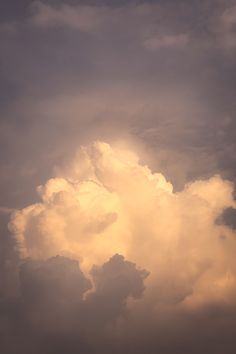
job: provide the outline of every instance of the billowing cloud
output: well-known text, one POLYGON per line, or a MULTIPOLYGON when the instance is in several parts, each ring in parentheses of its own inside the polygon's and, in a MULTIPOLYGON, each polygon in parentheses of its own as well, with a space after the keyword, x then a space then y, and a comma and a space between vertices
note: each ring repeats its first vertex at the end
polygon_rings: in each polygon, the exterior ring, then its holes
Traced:
MULTIPOLYGON (((18 289, 10 301, 4 294, 0 309, 2 324, 0 332, 4 337, 4 347, 17 353, 15 345, 9 343, 9 336, 15 331, 19 339, 18 347, 20 351, 31 352, 35 345, 39 351, 50 349, 52 353, 61 352, 69 348, 71 352, 93 353, 114 351, 118 353, 124 348, 132 348, 131 353, 142 353, 145 347, 149 351, 165 348, 166 353, 177 352, 179 346, 192 353, 197 353, 194 349, 197 337, 210 348, 209 352, 219 353, 222 347, 217 338, 214 345, 207 342, 212 335, 227 330, 221 323, 222 315, 228 324, 234 325, 236 282, 236 266, 235 259, 236 237, 234 230, 219 222, 222 214, 228 207, 235 208, 232 184, 218 176, 214 176, 207 180, 197 180, 186 185, 182 191, 174 192, 172 186, 161 173, 153 173, 148 166, 141 164, 136 153, 120 145, 112 146, 106 143, 96 142, 79 150, 74 159, 58 171, 58 175, 37 188, 41 201, 13 213, 9 225, 12 241, 19 258, 17 268, 15 262, 14 277, 18 289), (18 323, 25 324, 20 331, 14 325, 18 323)), ((232 336, 224 332, 223 337, 232 336)))
POLYGON ((190 183, 180 192, 174 194, 172 186, 161 173, 154 173, 146 166, 141 165, 135 153, 119 148, 113 148, 105 143, 97 142, 86 148, 82 148, 73 162, 64 172, 64 176, 51 179, 43 186, 38 187, 41 201, 13 213, 10 225, 10 229, 14 235, 21 258, 29 257, 36 260, 46 259, 61 254, 80 260, 81 268, 88 275, 93 264, 100 265, 117 252, 150 272, 147 282, 147 296, 152 296, 154 302, 175 303, 184 302, 186 306, 211 301, 228 301, 232 297, 235 290, 235 265, 233 251, 236 246, 235 234, 229 227, 215 223, 226 208, 235 206, 232 195, 234 186, 217 175, 207 180, 201 180, 190 183))
POLYGON ((62 256, 51 257, 45 261, 37 261, 29 260, 22 264, 20 268, 19 277, 22 305, 28 320, 34 326, 41 328, 43 327, 46 331, 64 330, 66 326, 77 325, 89 331, 91 326, 97 329, 114 320, 126 310, 126 303, 128 296, 137 298, 142 295, 144 288, 143 282, 149 273, 143 270, 138 270, 134 264, 126 260, 121 256, 117 254, 112 257, 101 267, 93 267, 91 272, 94 289, 85 298, 85 294, 92 288, 92 282, 84 276, 80 269, 78 261, 62 256))
POLYGON ((186 354, 235 354, 236 343, 235 264, 235 205, 232 182, 235 178, 235 0, 134 1, 54 0, 12 0, 0 3, 1 70, 0 75, 1 196, 0 224, 0 346, 3 354, 79 354, 137 353, 186 354))

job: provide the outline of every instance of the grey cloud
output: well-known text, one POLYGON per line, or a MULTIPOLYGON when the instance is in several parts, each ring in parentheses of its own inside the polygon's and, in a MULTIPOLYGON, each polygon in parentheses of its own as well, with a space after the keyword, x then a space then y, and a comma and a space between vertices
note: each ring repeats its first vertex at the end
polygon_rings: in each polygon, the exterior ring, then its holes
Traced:
POLYGON ((148 272, 144 270, 137 270, 135 264, 131 262, 125 260, 123 256, 116 254, 106 263, 100 268, 95 266, 93 268, 91 271, 95 284, 96 290, 97 295, 107 296, 112 295, 116 296, 124 300, 129 294, 135 297, 140 297, 144 289, 143 284, 143 280, 148 276, 148 272))
POLYGON ((227 49, 231 50, 235 48, 236 46, 236 33, 235 29, 236 25, 236 8, 235 4, 230 4, 230 2, 226 8, 223 8, 221 12, 212 19, 212 22, 210 28, 215 36, 216 38, 217 43, 225 49, 227 50, 227 49))
MULTIPOLYGON (((31 188, 45 178, 46 170, 63 158, 63 152, 71 153, 76 144, 82 144, 84 139, 92 139, 94 135, 100 139, 105 139, 127 135, 138 139, 151 146, 160 157, 162 170, 174 178, 178 175, 176 184, 181 187, 185 181, 193 178, 197 174, 205 176, 212 172, 227 173, 227 177, 233 179, 233 158, 234 140, 232 136, 235 129, 234 124, 233 94, 234 90, 234 65, 229 53, 227 55, 210 46, 206 50, 205 37, 208 41, 207 23, 208 15, 217 16, 230 6, 209 2, 201 5, 194 2, 191 7, 187 2, 180 6, 172 2, 156 4, 148 2, 134 6, 125 3, 111 6, 104 5, 115 23, 102 32, 102 40, 84 36, 79 33, 69 32, 62 28, 48 28, 46 32, 36 29, 20 27, 15 34, 4 34, 2 56, 4 79, 4 93, 6 97, 3 102, 2 117, 4 124, 2 125, 4 149, 2 158, 5 178, 2 185, 9 184, 16 172, 19 150, 24 158, 17 169, 20 173, 20 180, 31 182, 31 188), (175 39, 184 34, 192 38, 187 46, 183 46, 180 51, 172 46, 171 53, 162 50, 144 51, 143 42, 149 38, 170 38, 175 39), (27 148, 37 142, 42 134, 44 138, 45 150, 37 144, 33 152, 27 148), (176 103, 177 99, 186 107, 184 113, 176 103), (192 161, 195 154, 201 157, 197 162, 197 167, 192 161), (34 161, 42 160, 42 167, 36 168, 34 161), (24 171, 34 171, 34 175, 25 176, 24 171), (232 119, 228 126, 222 124, 227 118, 232 119), (79 95, 84 105, 76 104, 79 95), (169 94, 170 88, 172 92, 177 92, 176 98, 169 94), (24 139, 18 133, 22 128, 24 139), (101 93, 97 98, 93 91, 101 93), (160 94, 165 89, 166 97, 160 94), (77 106, 80 113, 74 113, 77 106), (225 143, 230 136, 230 143, 225 143), (5 92, 9 85, 9 93, 5 92), (5 150, 10 158, 6 158, 5 150), (135 100, 130 97, 132 92, 135 100), (120 89, 114 90, 114 85, 120 89), (188 105, 193 100, 193 106, 188 105), (223 145, 223 149, 216 148, 223 145)), ((64 3, 45 2, 46 6, 58 11, 64 3)), ((78 8, 85 5, 71 2, 67 6, 78 8)), ((26 187, 21 187, 25 194, 29 193, 26 187)), ((99 11, 100 6, 93 4, 99 11)), ((26 18, 31 15, 28 11, 26 18)), ((5 199, 10 198, 10 193, 5 199)))
POLYGON ((20 269, 20 280, 22 297, 28 302, 32 302, 36 304, 42 301, 49 302, 50 306, 55 305, 60 307, 60 301, 63 305, 63 301, 70 303, 81 301, 84 292, 91 288, 91 284, 84 276, 80 269, 77 261, 60 256, 56 256, 45 261, 29 261, 23 264, 20 269))
MULTIPOLYGON (((92 273, 95 287, 92 293, 83 300, 82 295, 91 288, 91 283, 81 272, 77 261, 61 256, 57 256, 44 261, 27 261, 20 266, 19 278, 20 290, 19 297, 14 297, 10 300, 6 297, 2 298, 0 304, 0 338, 4 338, 2 345, 6 353, 21 353, 21 351, 37 353, 41 350, 55 352, 70 348, 71 354, 78 351, 86 353, 89 347, 92 353, 96 353, 99 348, 95 350, 90 348, 94 346, 93 340, 90 344, 91 335, 102 339, 104 326, 118 316, 122 315, 125 308, 125 302, 128 296, 140 297, 144 289, 143 282, 149 273, 136 269, 135 264, 127 261, 121 256, 115 255, 100 268, 93 268, 92 273), (11 337, 16 332, 17 343, 11 343, 11 337)), ((94 338, 95 344, 98 339, 94 338)))
MULTIPOLYGON (((91 326, 95 319, 106 322, 119 316, 125 308, 125 305, 128 295, 137 298, 141 296, 144 290, 143 280, 148 276, 148 272, 144 270, 138 270, 135 264, 125 260, 123 256, 119 255, 115 255, 101 267, 94 266, 91 271, 92 278, 94 283, 94 290, 83 300, 83 296, 91 287, 91 282, 84 276, 79 267, 78 261, 61 256, 53 257, 45 261, 27 261, 21 265, 19 274, 20 290, 21 296, 25 306, 33 306, 39 311, 38 315, 47 317, 50 310, 51 316, 56 315, 53 310, 57 312, 68 310, 72 307, 75 311, 82 307, 83 318, 78 318, 81 327, 88 316, 90 322, 86 325, 91 326)), ((56 328, 58 323, 55 323, 56 328)))
POLYGON ((144 41, 144 46, 151 50, 157 50, 163 48, 180 48, 184 46, 188 43, 188 35, 184 34, 181 34, 177 35, 173 35, 153 36, 149 38, 144 41))
POLYGON ((14 300, 1 300, 0 308, 1 320, 0 338, 5 353, 17 354, 22 352, 29 353, 63 353, 66 349, 73 353, 108 353, 112 351, 117 354, 124 350, 133 353, 141 353, 145 350, 153 354, 158 350, 168 354, 181 351, 196 354, 205 350, 219 354, 223 351, 228 354, 233 354, 235 347, 234 333, 235 317, 235 311, 233 307, 218 305, 205 307, 198 311, 188 313, 180 309, 172 309, 170 313, 166 312, 164 317, 161 310, 158 319, 148 307, 144 313, 130 315, 124 313, 126 296, 140 297, 143 292, 143 280, 149 275, 146 271, 138 270, 134 264, 125 260, 121 255, 115 255, 102 266, 93 268, 91 274, 94 280, 94 291, 82 301, 81 294, 89 288, 89 283, 79 269, 78 262, 67 258, 58 256, 42 262, 28 261, 22 265, 20 273, 21 297, 14 300), (125 315, 125 322, 121 323, 124 328, 118 336, 114 333, 119 330, 114 323, 110 329, 105 330, 106 324, 122 315, 125 315), (222 316, 226 320, 231 329, 222 326, 222 316), (14 332, 17 340, 12 342, 11 338, 14 332))
POLYGON ((230 208, 226 209, 219 219, 218 222, 224 224, 228 225, 235 230, 236 228, 236 212, 233 208, 230 208))
POLYGON ((94 267, 91 271, 95 286, 96 292, 88 296, 87 301, 87 310, 91 320, 91 322, 105 323, 122 315, 125 309, 127 297, 129 296, 137 298, 141 296, 144 290, 143 280, 150 274, 144 270, 137 270, 135 264, 125 260, 123 256, 116 254, 110 260, 101 267, 94 267))
POLYGON ((96 31, 100 26, 101 22, 103 22, 103 18, 106 13, 106 9, 100 6, 100 7, 81 5, 75 6, 71 6, 62 3, 59 7, 53 7, 46 3, 39 1, 34 1, 31 6, 31 10, 32 16, 29 22, 36 26, 42 27, 66 26, 72 29, 77 29, 88 33, 96 31))
POLYGON ((8 228, 9 216, 8 209, 4 208, 0 208, 5 211, 0 213, 0 299, 6 297, 11 297, 15 296, 18 292, 18 283, 17 279, 18 275, 18 258, 17 253, 15 249, 14 243, 10 235, 8 228))

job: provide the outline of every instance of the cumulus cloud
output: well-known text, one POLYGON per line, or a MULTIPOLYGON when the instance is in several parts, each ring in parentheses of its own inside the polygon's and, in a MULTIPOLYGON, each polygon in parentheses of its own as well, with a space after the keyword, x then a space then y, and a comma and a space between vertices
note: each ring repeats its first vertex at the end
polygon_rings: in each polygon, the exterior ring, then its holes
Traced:
POLYGON ((90 330, 91 326, 97 330, 101 326, 114 320, 126 310, 126 302, 128 297, 137 297, 141 296, 144 290, 143 280, 149 275, 146 271, 137 269, 135 264, 125 260, 123 256, 116 254, 100 267, 94 266, 91 271, 91 281, 86 278, 80 269, 79 262, 70 258, 59 256, 52 257, 44 261, 39 261, 29 260, 21 265, 19 275, 21 302, 28 320, 32 325, 42 328, 47 331, 60 330, 65 330, 67 326, 83 326, 85 330, 90 330), (86 297, 87 290, 91 290, 90 291, 86 297))
POLYGON ((215 222, 226 208, 235 206, 232 195, 234 186, 217 175, 208 180, 196 181, 187 185, 181 192, 174 193, 172 186, 161 173, 154 173, 146 166, 141 165, 136 154, 120 148, 113 148, 105 143, 96 142, 90 146, 81 149, 76 158, 64 173, 64 177, 51 178, 45 185, 38 188, 41 201, 13 213, 9 227, 14 236, 21 259, 28 257, 37 260, 46 259, 58 254, 70 256, 80 260, 82 270, 88 275, 93 264, 101 265, 109 258, 118 253, 123 255, 151 273, 147 280, 147 296, 151 296, 155 302, 174 303, 183 302, 192 306, 210 301, 230 300, 235 288, 235 264, 232 250, 235 246, 235 234, 230 228, 215 222))
POLYGON ((116 254, 100 267, 94 265, 91 270, 95 291, 88 295, 84 303, 84 314, 88 327, 91 328, 91 322, 93 328, 97 329, 102 326, 120 318, 122 316, 124 316, 127 311, 127 302, 128 298, 139 298, 143 295, 144 289, 144 280, 148 275, 148 271, 137 269, 135 264, 124 259, 123 256, 116 254))
POLYGON ((45 298, 51 306, 57 302, 64 301, 65 300, 71 303, 75 301, 80 301, 84 292, 91 288, 91 284, 84 276, 80 270, 79 267, 78 261, 73 260, 60 256, 56 256, 44 261, 36 261, 30 260, 22 264, 20 270, 20 277, 21 291, 23 298, 25 298, 27 302, 34 303, 44 302, 45 298))
MULTIPOLYGON (((4 337, 4 348, 11 348, 14 353, 15 347, 9 345, 9 337, 14 330, 19 338, 19 349, 30 352, 36 343, 40 351, 50 349, 52 353, 62 351, 69 347, 72 354, 77 351, 96 353, 114 350, 118 353, 131 345, 131 353, 143 352, 144 348, 152 350, 163 348, 170 354, 181 344, 191 353, 196 331, 193 326, 200 324, 205 328, 200 335, 203 342, 206 331, 208 336, 221 330, 220 319, 223 313, 235 311, 236 271, 235 255, 236 239, 234 230, 219 222, 219 218, 227 207, 235 208, 232 184, 218 176, 214 176, 207 180, 198 180, 188 184, 179 192, 174 192, 172 184, 160 173, 153 173, 149 167, 140 163, 138 154, 120 145, 112 146, 99 141, 78 150, 75 158, 61 169, 57 176, 37 188, 41 201, 19 210, 13 211, 9 225, 12 241, 19 258, 17 272, 15 268, 15 279, 19 294, 10 299, 3 295, 0 310, 2 321, 0 332, 4 337), (212 319, 208 311, 213 311, 215 318, 214 329, 209 330, 212 319), (24 323, 23 331, 16 330, 15 323, 24 323), (195 333, 190 342, 186 342, 186 334, 191 337, 195 333), (29 328, 32 335, 27 343, 29 328)), ((234 325, 234 319, 229 318, 227 323, 234 325)))
POLYGON ((91 289, 91 281, 84 276, 80 269, 78 261, 62 256, 56 256, 43 261, 26 260, 19 268, 19 281, 20 289, 19 296, 12 299, 1 299, 0 304, 1 325, 0 330, 0 335, 5 337, 2 343, 4 350, 16 353, 25 350, 26 352, 34 350, 35 354, 50 347, 51 352, 60 352, 69 347, 71 353, 83 350, 87 352, 88 348, 97 344, 97 336, 101 337, 105 327, 113 323, 127 311, 127 297, 140 297, 144 290, 143 280, 149 275, 146 271, 137 269, 135 264, 124 259, 124 257, 117 254, 112 257, 101 267, 93 267, 91 272, 94 288, 85 298, 86 292, 91 289), (19 339, 18 346, 9 344, 9 336, 14 331, 19 339), (19 322, 23 328, 18 328, 19 322), (4 326, 7 320, 7 327, 4 326), (61 341, 61 346, 57 346, 61 341))
MULTIPOLYGON (((221 330, 220 320, 228 311, 235 312, 235 231, 217 221, 227 207, 235 207, 232 195, 233 189, 232 184, 218 176, 189 183, 181 192, 173 192, 173 187, 161 173, 153 173, 147 166, 140 164, 138 155, 129 149, 97 142, 81 148, 74 159, 60 171, 60 175, 47 181, 43 186, 38 187, 40 201, 25 208, 13 212, 9 226, 17 253, 20 258, 14 280, 19 287, 17 295, 10 300, 4 294, 0 305, 1 321, 0 334, 4 336, 3 347, 13 353, 20 351, 31 352, 36 345, 39 353, 46 350, 57 353, 69 348, 71 353, 79 351, 86 353, 108 352, 112 350, 118 353, 125 348, 130 348, 131 353, 143 352, 144 348, 154 350, 165 348, 166 353, 171 353, 180 345, 191 353, 195 337, 186 343, 186 335, 190 338, 196 331, 193 326, 201 325, 204 331, 198 331, 202 342, 206 341, 204 332, 208 336, 221 330), (10 342, 10 335, 15 331, 19 339, 18 348, 10 342), (212 320, 209 310, 215 315, 214 329, 210 331, 212 320), (15 328, 16 323, 23 325, 22 330, 15 328)), ((230 318, 226 321, 234 326, 234 320, 230 318)), ((216 348, 222 347, 217 343, 216 348)))
POLYGON ((234 94, 235 40, 234 1, 137 1, 88 1, 60 0, 24 1, 10 0, 0 7, 1 64, 1 161, 3 166, 1 175, 0 242, 0 343, 3 354, 53 354, 142 353, 235 354, 236 305, 235 300, 235 203, 232 196, 233 185, 223 178, 235 179, 234 94), (98 142, 80 149, 69 164, 68 159, 78 145, 85 144, 96 139, 112 142, 113 146, 98 142), (138 154, 113 143, 121 137, 136 146, 138 154), (8 230, 9 214, 12 214, 8 230))

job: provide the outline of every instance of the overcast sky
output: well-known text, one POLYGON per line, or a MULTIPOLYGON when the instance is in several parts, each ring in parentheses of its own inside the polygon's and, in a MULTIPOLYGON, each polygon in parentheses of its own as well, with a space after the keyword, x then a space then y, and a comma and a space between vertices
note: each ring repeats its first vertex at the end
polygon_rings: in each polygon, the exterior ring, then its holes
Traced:
POLYGON ((104 353, 116 350, 120 353, 180 353, 234 354, 236 349, 235 333, 236 311, 233 296, 236 290, 236 264, 233 260, 232 250, 236 251, 235 236, 234 188, 236 181, 236 0, 162 0, 158 1, 96 0, 3 0, 0 4, 0 159, 1 169, 0 180, 1 198, 0 207, 1 227, 0 250, 0 339, 4 340, 5 354, 59 353, 60 349, 69 353, 104 353), (160 248, 167 258, 156 262, 145 261, 137 247, 141 239, 150 237, 153 241, 142 247, 147 259, 151 253, 160 248), (220 294, 217 300, 206 293, 207 284, 230 289, 230 295, 220 294), (114 233, 114 245, 104 235, 104 243, 90 241, 90 237, 114 233), (169 238, 178 238, 172 257, 167 253, 169 238), (78 198, 80 205, 77 223, 70 208, 78 198), (200 255, 192 264, 185 254, 194 250, 200 255), (213 235, 222 241, 231 238, 221 251, 213 235), (139 156, 121 157, 124 147, 139 156), (74 238, 75 230, 82 238, 78 243, 74 238), (58 217, 58 202, 64 210, 58 217), (175 279, 173 273, 175 268, 181 274, 175 279), (192 195, 198 195, 202 202, 196 201, 192 195), (87 192, 91 199, 82 201, 87 192), (90 179, 96 184, 96 188, 89 184, 90 179), (89 186, 78 187, 81 181, 89 186), (186 266, 179 259, 186 257, 186 266), (52 308, 51 321, 47 313, 52 308), (187 233, 193 238, 186 242, 187 233), (120 232, 122 241, 115 238, 120 232), (69 200, 61 192, 70 194, 69 200), (131 242, 135 233, 137 240, 131 242), (157 197, 156 188, 161 190, 157 197))

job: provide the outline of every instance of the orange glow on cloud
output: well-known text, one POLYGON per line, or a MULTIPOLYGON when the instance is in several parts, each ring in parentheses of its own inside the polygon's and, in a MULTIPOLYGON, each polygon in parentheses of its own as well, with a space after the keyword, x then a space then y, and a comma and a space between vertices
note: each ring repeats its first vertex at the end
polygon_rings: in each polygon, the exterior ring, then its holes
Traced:
POLYGON ((143 301, 148 298, 154 304, 162 303, 171 304, 180 303, 187 307, 211 301, 231 301, 235 294, 236 264, 235 260, 236 240, 234 231, 227 226, 217 224, 216 221, 226 207, 235 207, 232 194, 233 190, 232 184, 218 176, 203 181, 199 180, 188 185, 180 192, 174 193, 171 183, 160 173, 154 173, 146 166, 141 165, 135 153, 112 147, 106 143, 97 142, 85 148, 81 148, 76 158, 63 176, 51 179, 43 186, 37 187, 41 201, 14 213, 9 226, 17 243, 18 252, 22 258, 44 259, 60 254, 80 259, 82 269, 87 275, 94 264, 102 265, 110 257, 117 253, 121 254, 142 268, 151 273, 146 280, 146 291, 143 301))

